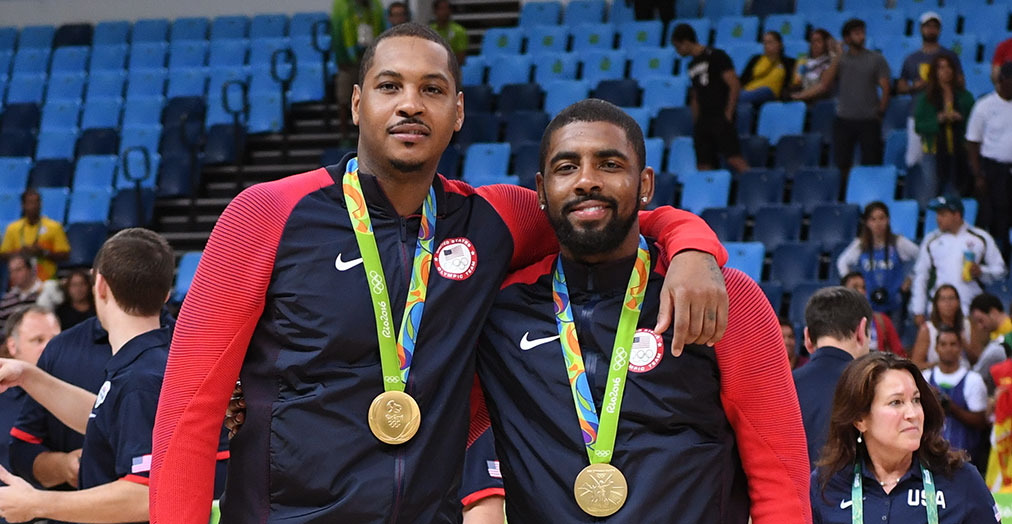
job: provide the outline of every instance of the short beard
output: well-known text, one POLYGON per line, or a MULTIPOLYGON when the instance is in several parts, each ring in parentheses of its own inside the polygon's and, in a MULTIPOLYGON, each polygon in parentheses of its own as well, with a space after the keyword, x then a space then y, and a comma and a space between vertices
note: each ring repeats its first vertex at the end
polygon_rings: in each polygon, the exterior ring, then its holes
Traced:
POLYGON ((392 168, 402 173, 416 173, 423 170, 425 166, 425 162, 407 162, 396 159, 387 159, 392 168))
POLYGON ((618 202, 614 199, 600 195, 589 195, 566 203, 557 216, 550 208, 546 208, 546 214, 554 230, 561 245, 567 248, 573 256, 579 259, 589 256, 611 252, 618 248, 625 239, 638 218, 638 212, 634 211, 627 217, 618 216, 618 202), (608 204, 616 211, 612 218, 599 230, 590 230, 578 231, 569 220, 565 218, 566 213, 579 204, 588 200, 598 200, 608 204))
POLYGON ((922 35, 922 39, 924 43, 934 44, 939 42, 939 35, 935 34, 936 35, 922 35))

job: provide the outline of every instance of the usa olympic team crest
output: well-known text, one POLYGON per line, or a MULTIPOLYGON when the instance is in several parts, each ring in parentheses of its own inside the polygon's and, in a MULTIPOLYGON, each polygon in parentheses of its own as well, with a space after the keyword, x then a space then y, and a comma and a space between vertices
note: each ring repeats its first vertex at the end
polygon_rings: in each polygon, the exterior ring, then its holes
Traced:
POLYGON ((438 273, 445 278, 459 281, 467 279, 474 273, 477 262, 476 250, 471 242, 467 238, 460 237, 445 240, 440 244, 435 254, 435 266, 438 273))
POLYGON ((664 351, 664 347, 662 337, 653 331, 648 329, 638 329, 634 334, 629 361, 629 370, 638 373, 643 373, 652 370, 659 364, 663 357, 664 351))

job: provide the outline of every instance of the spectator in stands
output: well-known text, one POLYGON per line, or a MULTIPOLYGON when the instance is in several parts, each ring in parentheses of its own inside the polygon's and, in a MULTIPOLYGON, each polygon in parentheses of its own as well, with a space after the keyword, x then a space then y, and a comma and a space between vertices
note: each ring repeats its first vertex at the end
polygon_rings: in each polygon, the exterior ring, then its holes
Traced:
POLYGON ((1009 179, 1012 168, 1012 123, 1012 61, 1001 66, 996 90, 980 99, 973 108, 967 125, 966 136, 971 168, 982 205, 982 225, 986 225, 999 244, 1004 255, 1009 256, 1009 229, 1012 224, 1012 210, 1009 205, 1012 200, 1012 183, 1009 179))
POLYGON ((823 78, 837 56, 841 53, 840 45, 827 30, 819 28, 810 32, 809 39, 809 51, 808 55, 797 60, 793 73, 790 86, 792 93, 790 98, 808 102, 830 97, 832 86, 823 82, 823 78))
POLYGON ((981 293, 972 300, 970 306, 970 318, 973 328, 987 341, 983 344, 978 345, 984 349, 975 360, 973 370, 984 376, 989 376, 990 367, 1008 358, 1005 347, 1003 344, 1005 336, 1012 333, 1012 319, 1005 311, 1000 299, 990 293, 981 293))
MULTIPOLYGON (((34 305, 29 305, 15 311, 7 320, 4 331, 7 337, 3 348, 0 348, 0 358, 12 358, 32 364, 37 363, 47 343, 60 332, 60 326, 56 318, 50 310, 34 305)), ((19 388, 12 388, 0 394, 0 447, 0 467, 9 468, 9 443, 7 438, 20 412, 26 397, 24 391, 19 388)))
POLYGON ((841 287, 828 287, 819 290, 809 299, 805 311, 805 344, 812 356, 808 364, 794 371, 794 378, 806 433, 810 461, 813 465, 824 442, 829 428, 829 418, 832 407, 832 393, 843 370, 855 359, 869 352, 870 319, 874 316, 864 296, 853 290, 841 287))
POLYGON ((1000 43, 996 49, 992 59, 992 72, 991 76, 993 83, 997 85, 999 82, 1001 66, 1006 63, 1012 62, 1012 38, 1008 38, 1000 43))
MULTIPOLYGON (((907 356, 894 325, 889 317, 881 313, 873 312, 873 320, 869 335, 869 349, 875 351, 887 351, 903 357, 907 356)), ((866 282, 861 272, 851 272, 841 278, 841 286, 854 290, 867 297, 866 282)))
POLYGON ((8 270, 11 288, 0 299, 0 324, 4 323, 15 310, 27 305, 34 304, 43 290, 43 283, 37 276, 33 260, 24 254, 15 254, 8 259, 8 270))
POLYGON ((886 353, 876 352, 859 359, 844 372, 834 394, 828 439, 812 478, 810 497, 815 523, 880 522, 884 524, 921 524, 942 522, 976 524, 1001 522, 1001 515, 987 486, 978 471, 967 463, 965 454, 952 449, 942 435, 945 413, 927 381, 911 361, 886 353), (937 495, 925 497, 926 491, 937 495))
POLYGON ((334 55, 338 66, 338 72, 335 83, 335 94, 338 107, 342 146, 353 146, 348 132, 347 120, 350 115, 352 91, 359 77, 359 67, 364 51, 384 29, 384 10, 380 0, 334 0, 331 15, 332 43, 334 55))
POLYGON ((458 63, 463 64, 466 58, 468 43, 468 39, 465 28, 451 19, 452 12, 451 5, 449 0, 435 0, 433 4, 433 11, 435 19, 429 26, 448 42, 457 59, 458 63))
POLYGON ((69 328, 95 315, 94 300, 89 270, 78 269, 70 273, 63 288, 64 301, 56 309, 56 313, 60 321, 61 326, 65 329, 69 328))
POLYGON ((946 416, 943 432, 944 438, 949 441, 953 448, 966 451, 972 457, 972 461, 976 464, 986 459, 986 454, 982 456, 978 454, 989 424, 987 419, 988 389, 980 373, 965 366, 962 357, 964 353, 963 340, 959 332, 949 327, 942 327, 938 332, 936 343, 939 361, 937 365, 923 371, 924 377, 936 392, 946 416))
POLYGON ((777 31, 767 31, 763 36, 763 53, 751 57, 745 68, 740 81, 744 88, 739 99, 739 103, 748 103, 758 105, 770 101, 780 99, 789 73, 793 70, 794 60, 785 56, 782 36, 777 31))
MULTIPOLYGON (((911 352, 911 359, 921 369, 926 369, 939 362, 936 345, 938 333, 941 328, 947 328, 955 330, 961 334, 964 346, 970 339, 971 331, 970 321, 964 314, 960 306, 960 298, 958 290, 950 284, 942 284, 935 292, 932 299, 932 305, 929 318, 920 324, 915 342, 911 352)), ((966 360, 967 367, 970 361, 966 360)))
POLYGON ((938 229, 925 235, 915 264, 910 309, 918 325, 923 324, 927 312, 927 297, 932 294, 943 284, 950 284, 956 288, 961 298, 961 309, 967 313, 970 300, 983 291, 983 285, 996 281, 1005 273, 1005 264, 993 238, 985 231, 965 223, 963 219, 964 207, 958 196, 949 195, 935 198, 929 203, 928 208, 935 211, 938 229))
POLYGON ((700 44, 694 29, 687 24, 678 24, 672 32, 672 43, 681 57, 692 57, 687 68, 692 83, 690 93, 690 105, 694 121, 694 144, 698 170, 711 170, 719 167, 718 154, 724 156, 728 165, 738 173, 750 169, 741 153, 739 140, 735 123, 736 109, 741 86, 730 58, 724 51, 700 44))
POLYGON ((839 274, 843 275, 853 271, 858 271, 863 275, 865 282, 872 284, 867 296, 874 311, 892 315, 895 322, 900 322, 903 303, 903 294, 909 292, 911 284, 909 270, 918 254, 918 246, 910 240, 891 231, 890 217, 888 206, 882 202, 876 200, 865 207, 862 217, 862 225, 859 235, 840 255, 836 262, 839 274))
POLYGON ((38 276, 41 280, 49 280, 56 275, 56 263, 67 259, 71 249, 61 223, 41 215, 41 197, 35 189, 28 188, 21 196, 22 210, 23 217, 7 226, 0 249, 0 257, 6 259, 15 254, 21 254, 35 259, 38 276))
POLYGON ((794 328, 790 321, 787 317, 781 316, 778 318, 780 327, 791 369, 795 369, 808 360, 803 358, 798 354, 797 347, 797 341, 794 328))
POLYGON ((921 166, 926 178, 936 188, 933 194, 957 193, 965 198, 973 193, 973 182, 969 176, 965 142, 966 123, 974 103, 974 96, 966 90, 964 78, 958 71, 958 66, 949 55, 939 53, 931 62, 926 89, 917 95, 914 102, 915 131, 920 137, 918 144, 923 147, 921 166))
POLYGON ((859 19, 850 19, 842 27, 842 37, 848 49, 834 60, 833 64, 824 76, 824 84, 828 86, 837 81, 838 87, 837 117, 833 129, 833 146, 836 163, 845 181, 852 165, 855 146, 860 143, 862 164, 873 165, 881 163, 881 134, 882 120, 889 102, 890 76, 889 66, 881 54, 865 48, 866 34, 865 23, 859 19))
POLYGON ((655 14, 663 22, 665 29, 671 20, 675 18, 675 2, 668 0, 632 0, 635 19, 640 21, 651 20, 655 18, 655 14))
POLYGON ((401 1, 395 1, 388 6, 387 17, 390 27, 402 24, 410 21, 411 19, 410 12, 407 4, 401 1))
MULTIPOLYGON (((922 13, 919 19, 920 30, 922 38, 922 47, 908 55, 902 64, 899 78, 896 85, 896 93, 915 95, 922 92, 928 87, 930 66, 937 56, 947 56, 955 67, 954 75, 962 77, 962 69, 958 56, 950 50, 943 47, 938 43, 941 30, 941 21, 939 15, 932 11, 922 13)), ((915 106, 911 104, 911 109, 907 122, 907 132, 908 140, 906 160, 908 166, 915 165, 921 158, 922 147, 920 138, 914 124, 915 106)))

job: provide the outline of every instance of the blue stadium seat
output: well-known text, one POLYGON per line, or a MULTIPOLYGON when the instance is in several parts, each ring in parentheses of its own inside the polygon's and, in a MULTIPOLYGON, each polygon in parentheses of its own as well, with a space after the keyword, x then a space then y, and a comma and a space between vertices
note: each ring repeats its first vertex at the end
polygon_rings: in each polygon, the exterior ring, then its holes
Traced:
POLYGON ((839 172, 836 168, 804 168, 795 173, 790 199, 791 203, 801 205, 806 213, 810 213, 819 204, 839 201, 841 178, 839 172))
POLYGON ((108 234, 105 224, 99 223, 72 223, 67 228, 66 233, 71 250, 69 258, 62 265, 69 267, 90 267, 93 263, 99 249, 106 239, 108 234))
POLYGON ((872 43, 874 47, 880 50, 889 65, 891 76, 897 79, 902 69, 902 65, 906 57, 915 50, 920 48, 922 40, 918 37, 894 36, 883 36, 872 43))
POLYGON ((65 187, 46 187, 38 189, 40 196, 42 207, 42 214, 58 222, 63 223, 66 216, 67 208, 67 202, 69 198, 69 189, 65 187))
POLYGON ((250 109, 247 127, 249 133, 261 133, 278 132, 282 130, 284 126, 284 112, 279 94, 260 92, 250 94, 250 109))
POLYGON ((41 116, 38 105, 33 103, 19 103, 17 104, 10 104, 0 116, 0 131, 9 132, 25 133, 30 134, 38 130, 41 116))
POLYGON ((51 49, 55 32, 55 27, 51 25, 36 25, 22 28, 18 42, 18 49, 51 49))
POLYGON ((648 109, 640 107, 627 107, 629 106, 620 108, 625 112, 634 120, 637 122, 644 136, 648 134, 649 127, 651 119, 650 111, 648 109))
POLYGON ((936 191, 933 183, 930 182, 922 171, 919 166, 913 166, 906 174, 904 178, 904 185, 902 195, 903 199, 911 199, 917 202, 921 207, 925 207, 930 200, 936 196, 936 191))
POLYGON ((842 2, 841 6, 843 10, 861 11, 863 13, 874 13, 885 8, 885 2, 882 0, 841 0, 842 2))
POLYGON ((785 40, 794 39, 804 39, 806 32, 807 19, 803 14, 775 14, 765 18, 763 25, 764 31, 778 31, 785 40))
POLYGON ((75 189, 70 195, 70 202, 66 220, 68 224, 85 223, 105 223, 108 219, 109 212, 112 196, 112 188, 88 187, 90 188, 75 189))
POLYGON ((608 80, 621 79, 625 77, 626 53, 624 50, 593 50, 585 53, 581 53, 583 60, 582 79, 590 85, 595 86, 602 80, 608 80))
POLYGON ((168 79, 166 94, 167 98, 199 96, 203 96, 206 92, 207 76, 207 70, 202 67, 173 70, 168 79))
POLYGON ((152 153, 157 153, 162 131, 162 124, 147 124, 145 125, 139 125, 123 126, 121 132, 121 138, 119 151, 121 155, 125 150, 139 146, 147 148, 152 153))
MULTIPOLYGON (((441 174, 448 179, 459 179, 460 152, 456 145, 451 144, 444 152, 437 167, 437 173, 441 174)), ((328 161, 321 159, 321 165, 325 166, 339 163, 343 156, 344 151, 329 149, 324 154, 325 156, 332 151, 336 154, 328 161), (342 153, 339 157, 336 153, 342 153)), ((533 172, 531 175, 533 179, 533 172)))
POLYGON ((462 82, 462 86, 473 86, 484 85, 485 81, 485 74, 486 66, 481 56, 468 57, 467 62, 461 66, 462 82))
POLYGON ((709 43, 711 33, 713 29, 713 21, 708 18, 688 18, 684 19, 680 19, 675 23, 669 24, 663 40, 665 46, 672 46, 671 39, 674 27, 679 24, 686 24, 693 28, 699 42, 705 45, 709 43))
POLYGON ((88 23, 69 23, 61 24, 56 30, 53 41, 53 47, 57 48, 73 46, 90 46, 92 43, 94 28, 92 24, 88 23))
POLYGON ((762 105, 759 112, 757 134, 768 138, 771 143, 777 143, 783 135, 797 135, 802 133, 803 129, 806 107, 804 102, 769 102, 762 105))
POLYGON ((890 226, 893 233, 902 235, 910 240, 915 241, 919 238, 917 234, 919 214, 919 207, 917 201, 911 200, 897 200, 895 201, 886 202, 889 209, 890 222, 890 226))
POLYGON ((164 95, 167 73, 165 69, 149 69, 151 70, 130 71, 128 78, 126 93, 127 99, 138 97, 163 96, 164 95))
POLYGON ((638 21, 626 22, 618 26, 619 36, 619 47, 631 51, 644 47, 648 48, 661 46, 661 41, 663 30, 662 22, 658 20, 651 20, 647 21, 638 21))
POLYGON ((770 280, 779 281, 785 290, 790 291, 802 282, 816 280, 818 276, 819 260, 819 246, 813 243, 789 242, 780 245, 774 249, 771 263, 770 280))
POLYGON ((246 55, 249 48, 249 40, 243 39, 231 39, 227 40, 216 41, 210 47, 208 63, 211 68, 225 66, 231 67, 238 66, 242 66, 246 60, 246 55))
POLYGON ((552 81, 561 80, 572 80, 576 78, 579 62, 576 53, 560 53, 542 53, 537 55, 533 55, 534 73, 534 82, 538 84, 545 85, 552 81))
POLYGON ((614 80, 602 80, 593 91, 592 97, 604 100, 612 103, 621 107, 630 107, 638 105, 639 91, 638 83, 633 79, 618 79, 614 80))
POLYGON ((642 82, 651 77, 657 77, 670 78, 673 73, 676 58, 676 54, 673 48, 669 47, 662 48, 654 47, 641 47, 636 49, 631 58, 630 74, 630 78, 634 78, 642 82))
POLYGON ((632 5, 624 2, 610 2, 609 9, 607 16, 607 22, 614 24, 619 24, 635 20, 635 13, 632 5))
POLYGON ((115 195, 112 202, 110 212, 109 229, 115 231, 132 227, 142 227, 148 225, 152 221, 155 195, 153 189, 147 188, 141 188, 141 203, 140 216, 138 216, 137 193, 134 189, 119 190, 115 195))
POLYGON ((754 169, 738 175, 735 205, 742 207, 751 215, 756 214, 761 206, 781 203, 783 199, 785 176, 782 170, 772 169, 754 169))
MULTIPOLYGON (((972 64, 977 62, 978 47, 981 43, 978 35, 965 32, 961 35, 951 34, 946 38, 943 38, 943 44, 957 54, 962 64, 972 64)), ((985 57, 985 61, 989 62, 992 57, 985 57)))
POLYGON ((0 27, 0 51, 5 50, 15 50, 18 31, 16 27, 0 27))
POLYGON ((0 78, 4 79, 0 83, 1 86, 6 84, 6 78, 10 72, 14 52, 11 50, 0 49, 0 78))
POLYGON ((563 19, 563 23, 567 25, 573 26, 585 23, 599 23, 604 21, 604 17, 606 6, 605 0, 572 0, 566 6, 563 19))
POLYGON ((280 97, 282 85, 273 78, 269 67, 251 67, 250 74, 249 94, 273 94, 280 97))
POLYGON ((796 59, 807 56, 809 53, 809 44, 807 41, 800 39, 792 38, 790 39, 784 39, 783 43, 785 56, 792 59, 796 59))
POLYGON ((240 39, 247 38, 249 22, 249 18, 244 16, 220 16, 213 19, 210 35, 211 41, 226 39, 240 39))
POLYGON ((745 0, 708 0, 704 3, 702 12, 703 16, 713 19, 722 18, 732 16, 739 16, 743 14, 745 6, 745 0))
POLYGON ((491 112, 493 108, 494 94, 490 87, 485 84, 480 86, 464 86, 461 90, 463 94, 466 113, 475 112, 491 112))
POLYGON ((499 139, 499 129, 501 122, 499 115, 491 113, 472 113, 467 115, 461 128, 456 134, 454 138, 455 144, 465 147, 473 143, 484 143, 497 142, 499 139))
POLYGON ((753 230, 753 239, 762 242, 768 249, 773 250, 783 243, 797 241, 800 237, 802 210, 801 205, 791 204, 779 204, 762 206, 757 210, 755 217, 755 224, 753 230))
POLYGON ((250 27, 250 39, 267 38, 275 38, 288 36, 288 17, 283 14, 262 14, 253 17, 250 27))
POLYGON ((738 41, 725 45, 724 49, 732 61, 735 70, 740 76, 748 62, 752 56, 762 53, 762 44, 757 42, 738 41))
POLYGON ((688 107, 669 107, 660 109, 654 121, 653 135, 663 138, 670 143, 675 137, 682 136, 693 136, 693 123, 691 111, 688 107))
POLYGON ((748 16, 728 16, 719 19, 716 26, 715 41, 715 45, 719 47, 725 47, 731 44, 740 43, 755 43, 758 37, 759 25, 759 21, 758 17, 748 16))
MULTIPOLYGON (((907 19, 905 13, 901 10, 884 8, 880 3, 879 8, 867 10, 863 13, 862 20, 866 21, 866 31, 867 37, 875 42, 879 42, 883 38, 890 38, 904 35, 906 31, 907 19)), ((898 72, 894 72, 893 75, 898 77, 898 72)))
POLYGON ((63 73, 61 74, 55 74, 50 77, 48 87, 46 91, 46 101, 80 101, 83 95, 84 87, 87 81, 85 73, 63 73))
POLYGON ((188 252, 183 254, 178 265, 176 279, 173 289, 172 300, 176 303, 181 303, 184 299, 192 283, 196 270, 201 258, 202 252, 188 252))
POLYGON ((130 31, 130 24, 126 21, 105 21, 97 24, 93 34, 93 44, 96 48, 100 46, 116 45, 127 44, 130 31))
POLYGON ((473 143, 467 149, 463 166, 463 179, 467 181, 481 177, 504 177, 508 175, 510 152, 510 145, 506 143, 473 143))
POLYGON ((749 167, 762 169, 767 166, 770 147, 769 141, 764 137, 756 135, 740 136, 741 153, 749 167))
MULTIPOLYGON (((211 68, 208 86, 207 90, 208 98, 216 98, 220 99, 222 95, 222 89, 225 84, 233 80, 239 80, 244 82, 248 82, 250 78, 249 72, 247 68, 243 66, 237 67, 229 67, 211 68)), ((209 101, 208 108, 212 107, 209 101)), ((237 86, 232 89, 238 89, 237 86)))
POLYGON ((541 88, 536 83, 511 83, 503 86, 502 91, 499 96, 497 107, 497 112, 504 116, 517 111, 540 111, 540 103, 542 96, 541 88))
POLYGON ((663 139, 655 137, 644 139, 645 151, 645 165, 654 169, 655 172, 661 172, 663 167, 663 157, 665 146, 663 139))
POLYGON ((169 31, 169 40, 174 43, 184 41, 206 41, 208 35, 209 25, 208 19, 203 17, 187 17, 174 20, 169 31))
POLYGON ((78 141, 77 146, 77 153, 78 157, 86 155, 106 155, 115 154, 118 150, 119 137, 116 129, 110 128, 85 129, 78 141))
POLYGON ((891 130, 905 130, 907 118, 910 114, 912 99, 910 95, 900 95, 891 98, 882 122, 882 136, 886 138, 891 130))
POLYGON ((489 69, 488 83, 493 89, 497 93, 501 91, 502 87, 507 84, 526 83, 530 81, 532 61, 530 56, 526 55, 498 55, 495 59, 495 67, 489 69))
POLYGON ((481 54, 486 57, 490 57, 502 55, 515 55, 521 53, 521 46, 523 38, 523 30, 520 28, 492 28, 487 30, 482 41, 481 54))
POLYGON ((159 123, 161 120, 161 114, 165 101, 164 97, 139 97, 127 100, 123 108, 122 125, 128 126, 159 123))
MULTIPOLYGON (((1007 32, 1010 10, 1010 4, 982 5, 978 3, 967 3, 961 6, 963 21, 962 31, 964 34, 985 35, 1000 34, 1007 32)), ((990 62, 991 56, 984 56, 985 61, 990 62)), ((951 27, 943 30, 951 31, 951 27)))
POLYGON ((792 286, 788 318, 791 322, 798 326, 796 329, 797 337, 802 337, 802 330, 805 322, 804 313, 808 302, 813 294, 820 289, 836 282, 827 283, 811 280, 798 281, 792 286))
POLYGON ((776 146, 774 165, 784 169, 790 178, 796 172, 803 167, 818 167, 820 160, 822 143, 820 135, 813 133, 799 135, 782 135, 776 146))
POLYGON ((240 145, 245 143, 246 135, 243 127, 237 128, 231 124, 218 124, 209 126, 204 156, 204 162, 207 164, 222 164, 235 162, 236 154, 236 138, 238 134, 238 141, 240 145))
POLYGON ((0 170, 4 175, 0 179, 0 193, 15 193, 19 194, 24 191, 28 184, 29 177, 32 166, 32 160, 29 156, 22 157, 8 156, 0 157, 0 170))
POLYGON ((655 174, 654 191, 653 197, 646 207, 648 209, 655 209, 659 206, 670 206, 674 204, 674 198, 677 185, 677 181, 673 174, 661 172, 655 174))
POLYGON ((680 177, 697 171, 693 139, 691 135, 689 136, 679 136, 670 141, 670 146, 665 171, 673 173, 680 177))
POLYGON ((41 131, 53 131, 60 130, 77 129, 78 125, 81 108, 80 102, 74 101, 54 101, 48 103, 43 106, 40 127, 41 131))
POLYGON ((249 63, 251 67, 264 67, 269 68, 275 52, 282 49, 291 48, 289 38, 263 38, 256 40, 250 40, 250 46, 249 63))
MULTIPOLYGON (((808 16, 824 14, 827 10, 827 6, 824 0, 796 0, 795 12, 808 16)), ((826 28, 834 35, 838 33, 840 28, 833 27, 835 28, 826 28)))
POLYGON ((322 63, 316 64, 304 64, 300 63, 291 84, 287 99, 289 103, 299 103, 323 100, 326 96, 323 78, 323 67, 322 63))
MULTIPOLYGON (((842 27, 847 20, 858 17, 853 11, 828 11, 824 9, 817 14, 812 14, 808 15, 810 20, 815 20, 812 25, 824 28, 830 32, 835 38, 839 39, 842 31, 842 27)), ((801 12, 799 9, 797 12, 801 12)))
POLYGON ((534 1, 524 3, 521 8, 519 18, 518 25, 522 27, 528 27, 542 25, 555 25, 559 23, 562 8, 561 3, 554 1, 534 1))
POLYGON ((741 205, 721 208, 710 208, 703 210, 700 216, 714 232, 722 243, 735 242, 740 242, 743 238, 746 215, 745 209, 741 205))
POLYGON ((120 72, 125 66, 129 49, 127 45, 97 45, 93 48, 89 65, 89 70, 93 75, 97 72, 120 72))
POLYGON ((572 36, 572 48, 573 52, 582 52, 592 50, 608 50, 612 49, 615 38, 615 28, 612 24, 596 23, 574 25, 571 32, 572 36))
POLYGON ((862 207, 873 201, 890 201, 894 199, 897 176, 896 166, 855 166, 849 174, 845 198, 845 202, 857 204, 862 207))
POLYGON ((651 111, 652 116, 656 116, 664 107, 684 107, 686 103, 688 84, 685 77, 648 77, 643 82, 643 106, 651 111))
POLYGON ((69 46, 56 49, 52 56, 52 62, 50 68, 50 72, 54 74, 59 73, 80 73, 85 71, 90 51, 90 47, 78 46, 69 46))
POLYGON ((169 57, 168 66, 172 74, 176 74, 179 70, 187 68, 201 67, 205 65, 208 52, 208 43, 205 41, 181 41, 172 43, 169 49, 169 57))
POLYGON ((190 196, 193 190, 195 172, 199 172, 199 157, 196 161, 198 165, 194 166, 191 162, 191 155, 187 153, 173 153, 175 154, 162 155, 156 194, 158 198, 174 198, 190 196))
POLYGON ((44 159, 66 159, 71 160, 75 158, 75 150, 78 133, 75 128, 46 130, 39 133, 35 158, 39 160, 44 159))
POLYGON ((536 55, 547 53, 562 53, 566 51, 568 45, 570 30, 568 26, 546 25, 536 25, 534 26, 526 26, 525 32, 527 37, 527 54, 536 55))
POLYGON ((905 173, 907 169, 906 161, 907 139, 907 135, 906 130, 894 129, 887 136, 885 142, 883 164, 895 166, 899 173, 905 173))
POLYGON ((168 44, 164 42, 148 42, 133 45, 130 50, 128 64, 129 69, 131 73, 142 70, 160 70, 166 66, 166 60, 168 52, 168 44))
POLYGON ((999 298, 1002 304, 1009 304, 1012 299, 1012 282, 1004 278, 1003 281, 986 286, 985 291, 999 298))
POLYGON ((759 285, 768 301, 776 314, 780 314, 783 303, 783 286, 778 282, 763 282, 759 285))
POLYGON ((682 184, 682 190, 680 208, 699 214, 704 209, 710 207, 723 207, 727 206, 730 189, 731 179, 730 171, 722 170, 713 170, 693 173, 681 176, 679 180, 682 184))
POLYGON ((45 74, 27 73, 20 73, 11 77, 8 87, 6 105, 28 103, 41 104, 43 100, 47 79, 45 74))
POLYGON ((574 80, 570 81, 555 81, 545 86, 546 97, 545 95, 544 109, 546 113, 553 117, 566 107, 588 96, 590 89, 586 82, 579 80, 574 80))
POLYGON ((132 44, 154 42, 163 42, 167 39, 169 24, 168 20, 164 19, 143 19, 135 22, 132 29, 131 40, 132 44))
POLYGON ((79 157, 74 175, 73 186, 74 192, 84 189, 111 189, 120 158, 115 155, 88 155, 79 157))
POLYGON ((809 111, 810 115, 810 132, 819 134, 824 144, 831 141, 833 130, 833 123, 835 119, 836 109, 836 103, 835 99, 828 99, 815 102, 809 111))
POLYGON ((123 103, 121 98, 95 98, 86 102, 83 107, 83 114, 81 120, 81 129, 104 128, 118 128, 120 121, 120 116, 123 103))
POLYGON ((816 206, 812 212, 807 241, 821 245, 824 251, 829 251, 834 246, 852 241, 857 234, 858 224, 861 212, 858 206, 852 204, 833 203, 816 206))
POLYGON ((547 114, 541 111, 518 111, 506 116, 504 114, 505 122, 505 141, 511 144, 512 147, 516 147, 525 142, 536 143, 540 141, 550 119, 547 114))
POLYGON ((71 160, 59 158, 61 159, 41 159, 37 160, 32 168, 29 180, 29 185, 34 188, 43 187, 64 187, 69 186, 72 176, 74 167, 71 160))
POLYGON ((199 149, 204 134, 202 114, 191 120, 180 119, 164 125, 162 136, 159 146, 159 151, 164 157, 176 154, 189 154, 193 148, 199 149))
POLYGON ((731 241, 724 244, 728 254, 728 259, 726 265, 728 267, 740 270, 754 280, 758 282, 761 278, 766 248, 761 242, 745 242, 731 241))
POLYGON ((511 154, 514 168, 512 169, 518 178, 519 185, 531 189, 536 189, 536 182, 535 177, 537 172, 541 170, 539 163, 539 152, 540 144, 536 143, 526 143, 516 147, 511 147, 511 154))
POLYGON ((312 12, 308 13, 305 12, 301 13, 297 13, 292 16, 290 28, 290 34, 292 37, 301 36, 310 36, 315 25, 321 21, 328 21, 328 26, 327 30, 329 33, 329 21, 330 17, 328 13, 322 12, 312 12))
POLYGON ((156 150, 148 150, 146 157, 142 147, 127 148, 121 155, 115 182, 112 188, 119 190, 134 188, 138 179, 142 188, 155 188, 157 184, 160 162, 160 156, 156 150))

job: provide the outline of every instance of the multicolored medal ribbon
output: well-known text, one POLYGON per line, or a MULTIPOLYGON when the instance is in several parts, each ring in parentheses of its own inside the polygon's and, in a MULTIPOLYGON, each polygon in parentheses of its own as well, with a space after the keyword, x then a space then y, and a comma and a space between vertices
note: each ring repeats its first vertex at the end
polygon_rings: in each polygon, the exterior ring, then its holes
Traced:
POLYGON ((427 292, 427 283, 431 271, 436 214, 435 190, 431 187, 424 203, 407 298, 398 338, 394 338, 391 306, 381 260, 359 178, 357 157, 348 161, 343 179, 343 189, 350 219, 361 254, 373 305, 382 367, 384 392, 375 398, 369 409, 369 424, 374 436, 388 444, 402 444, 414 436, 420 426, 420 411, 415 400, 404 391, 408 378, 427 292))
POLYGON ((622 399, 626 382, 630 352, 650 273, 650 255, 646 240, 641 235, 636 259, 629 281, 617 329, 600 417, 589 386, 571 308, 561 255, 557 260, 553 281, 553 298, 561 345, 575 406, 590 464, 579 473, 574 483, 574 496, 581 509, 592 516, 601 517, 613 514, 621 508, 627 498, 628 486, 622 473, 610 464, 613 454, 622 399))
MULTIPOLYGON (((860 459, 855 463, 854 470, 854 479, 852 485, 852 524, 864 524, 863 507, 863 487, 862 462, 860 459)), ((921 462, 920 466, 924 488, 924 496, 926 504, 927 520, 927 524, 938 524, 938 513, 936 492, 932 474, 921 462)))

